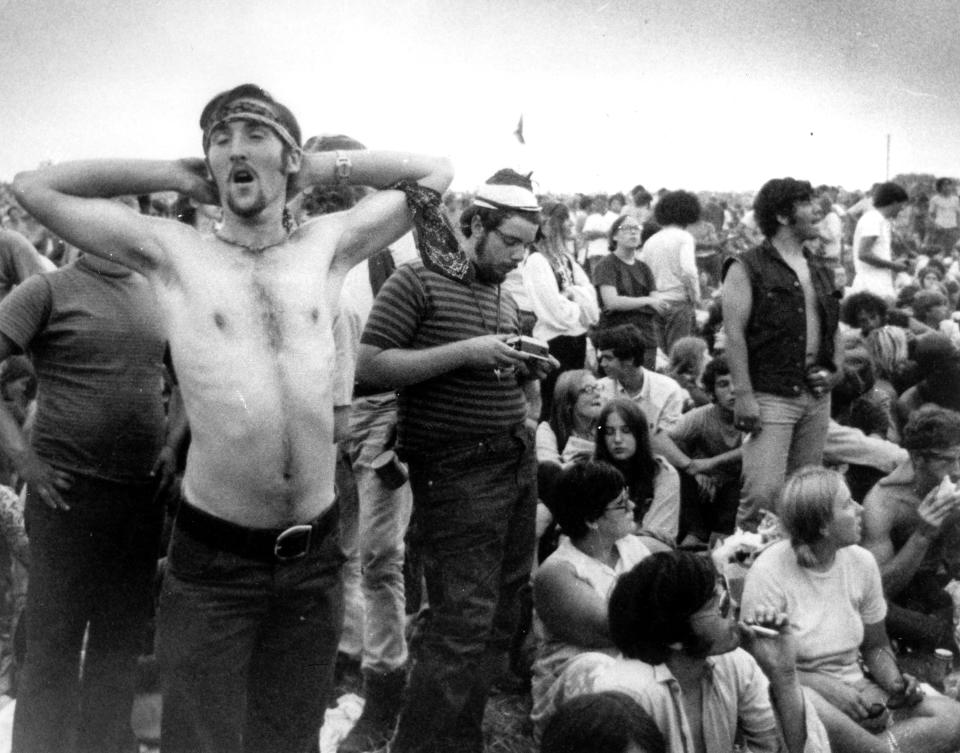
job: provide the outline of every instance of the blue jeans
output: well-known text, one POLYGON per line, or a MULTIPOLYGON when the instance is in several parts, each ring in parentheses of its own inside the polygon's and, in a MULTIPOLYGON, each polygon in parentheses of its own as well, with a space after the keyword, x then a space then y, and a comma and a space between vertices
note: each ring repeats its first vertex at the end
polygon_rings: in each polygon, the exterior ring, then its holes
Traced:
POLYGON ((662 350, 668 355, 674 343, 680 338, 690 336, 696 333, 696 324, 695 307, 693 303, 672 301, 666 311, 659 316, 660 330, 660 342, 662 350))
POLYGON ((340 571, 343 560, 334 523, 325 538, 302 558, 283 563, 268 563, 215 548, 197 540, 174 526, 159 605, 157 640, 157 655, 163 679, 164 700, 161 737, 163 753, 297 753, 314 750, 332 683, 334 662, 343 616, 342 589, 340 571))
POLYGON ((760 411, 760 432, 747 438, 742 444, 742 483, 740 503, 737 513, 737 526, 750 530, 756 530, 764 510, 776 511, 776 504, 787 475, 806 465, 822 465, 823 451, 830 419, 830 393, 817 397, 806 391, 797 397, 791 398, 765 393, 756 393, 760 411))
POLYGON ((127 751, 135 745, 130 720, 137 657, 141 651, 152 606, 163 509, 154 499, 155 484, 123 484, 75 475, 71 488, 61 494, 71 510, 54 510, 30 492, 26 498, 25 519, 30 542, 30 564, 26 614, 27 649, 15 713, 12 750, 18 753, 56 753, 60 751, 127 751), (81 672, 81 652, 86 631, 87 643, 81 672))
POLYGON ((532 431, 521 425, 499 436, 431 453, 430 458, 411 459, 410 469, 414 500, 410 542, 422 556, 431 612, 420 639, 413 648, 414 662, 405 703, 392 749, 395 753, 447 751, 478 753, 483 749, 482 720, 490 685, 506 656, 520 616, 520 591, 529 578, 533 555, 537 472, 532 431))
POLYGON ((404 539, 411 513, 412 495, 409 482, 394 490, 385 486, 371 466, 372 461, 384 450, 391 439, 396 423, 396 398, 392 396, 388 399, 377 396, 355 399, 352 408, 350 422, 350 438, 341 442, 337 471, 337 484, 340 503, 341 543, 347 559, 344 569, 346 612, 340 650, 350 655, 362 654, 362 667, 375 672, 386 673, 401 668, 406 664, 408 652, 405 636, 404 539))

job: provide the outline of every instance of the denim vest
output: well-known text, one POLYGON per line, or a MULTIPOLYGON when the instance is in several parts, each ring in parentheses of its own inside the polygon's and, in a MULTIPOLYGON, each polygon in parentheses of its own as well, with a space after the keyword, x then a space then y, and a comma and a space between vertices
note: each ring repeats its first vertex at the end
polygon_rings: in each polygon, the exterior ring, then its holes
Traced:
MULTIPOLYGON (((797 276, 770 241, 766 240, 763 244, 746 252, 739 257, 748 274, 752 289, 752 307, 745 334, 749 358, 749 373, 754 391, 789 397, 799 396, 805 388, 806 364, 806 326, 804 294, 797 276)), ((834 371, 834 338, 838 324, 840 292, 835 289, 833 273, 819 258, 804 250, 819 311, 821 328, 820 347, 815 360, 816 365, 834 371)), ((724 276, 733 260, 729 258, 724 267, 724 276)))

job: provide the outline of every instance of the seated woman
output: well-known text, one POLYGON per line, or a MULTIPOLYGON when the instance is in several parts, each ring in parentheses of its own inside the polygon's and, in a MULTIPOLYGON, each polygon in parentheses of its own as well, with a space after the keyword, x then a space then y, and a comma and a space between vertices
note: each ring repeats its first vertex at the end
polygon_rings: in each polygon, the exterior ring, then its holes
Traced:
POLYGON ((738 624, 732 610, 730 596, 708 557, 680 551, 654 553, 619 578, 610 596, 608 618, 610 635, 622 656, 587 651, 571 660, 546 702, 544 713, 548 719, 571 699, 586 694, 611 691, 626 693, 650 714, 674 753, 727 753, 734 750, 737 738, 754 753, 819 753, 830 750, 827 735, 808 696, 797 682, 794 655, 795 645, 785 615, 768 606, 760 607, 749 615, 749 624, 738 624))
POLYGON ((538 463, 555 463, 565 467, 579 460, 590 459, 594 453, 597 421, 603 404, 602 397, 597 387, 597 381, 591 372, 582 368, 564 372, 558 377, 554 389, 550 419, 539 424, 536 435, 536 450, 538 463))
POLYGON ((598 422, 598 439, 594 458, 609 463, 618 469, 626 480, 630 497, 636 507, 636 519, 641 528, 674 543, 679 530, 680 508, 680 481, 678 471, 661 456, 652 453, 647 420, 640 408, 630 399, 614 398, 601 410, 598 422))
POLYGON ((845 753, 903 751, 953 751, 960 748, 960 704, 945 697, 924 697, 915 679, 900 672, 885 630, 886 608, 878 565, 870 553, 858 545, 861 533, 861 511, 838 473, 819 467, 806 467, 786 481, 778 510, 790 539, 776 543, 760 555, 747 574, 741 608, 748 612, 761 602, 786 612, 797 640, 797 667, 801 683, 816 692, 811 695, 834 749, 845 753), (887 718, 888 709, 893 709, 892 720, 887 718), (868 674, 861 669, 860 658, 868 674))
POLYGON ((615 653, 607 625, 607 599, 617 578, 651 553, 646 545, 634 535, 633 503, 627 495, 623 475, 609 464, 590 461, 564 469, 557 481, 554 491, 554 512, 564 536, 555 552, 548 557, 538 569, 533 580, 535 627, 538 643, 532 682, 533 708, 531 715, 535 723, 542 720, 550 690, 570 660, 587 650, 615 653))

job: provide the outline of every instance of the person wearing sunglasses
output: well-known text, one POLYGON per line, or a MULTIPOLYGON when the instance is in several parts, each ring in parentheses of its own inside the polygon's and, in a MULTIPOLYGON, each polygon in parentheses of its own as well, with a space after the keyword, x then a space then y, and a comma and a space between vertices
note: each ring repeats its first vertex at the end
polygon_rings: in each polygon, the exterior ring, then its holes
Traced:
POLYGON ((826 729, 833 749, 847 753, 873 753, 877 751, 954 751, 960 748, 960 704, 946 697, 925 697, 915 678, 900 671, 884 625, 886 610, 879 567, 870 552, 859 546, 862 511, 838 472, 810 465, 787 479, 778 508, 789 539, 773 544, 761 554, 747 573, 742 602, 743 611, 750 612, 759 604, 770 605, 787 615, 797 643, 797 673, 800 683, 814 692, 810 696, 826 729))
POLYGON ((592 652, 579 655, 568 667, 550 696, 555 708, 580 695, 619 690, 634 699, 653 719, 673 753, 728 753, 738 738, 750 751, 809 753, 830 750, 827 734, 807 693, 798 683, 795 668, 795 642, 786 614, 772 606, 760 605, 738 623, 725 585, 707 556, 673 550, 652 554, 618 579, 608 602, 609 635, 620 656, 592 652))
POLYGON ((572 659, 585 651, 600 651, 612 655, 616 653, 607 625, 607 600, 617 578, 650 554, 648 546, 634 535, 633 503, 630 499, 621 473, 607 463, 590 461, 570 466, 559 475, 553 492, 553 512, 563 534, 558 547, 539 567, 533 581, 533 594, 538 641, 536 658, 533 667, 533 709, 531 715, 538 733, 552 712, 551 691, 572 659))

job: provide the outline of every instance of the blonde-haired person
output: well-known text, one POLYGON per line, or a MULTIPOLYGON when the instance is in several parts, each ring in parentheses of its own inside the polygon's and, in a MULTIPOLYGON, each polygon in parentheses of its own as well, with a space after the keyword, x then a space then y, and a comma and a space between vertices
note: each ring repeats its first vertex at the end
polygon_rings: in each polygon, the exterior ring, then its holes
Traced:
POLYGON ((592 458, 594 453, 597 421, 604 402, 595 377, 589 370, 575 369, 560 374, 554 387, 549 419, 538 424, 536 436, 536 450, 538 463, 552 462, 565 467, 575 462, 592 458))
POLYGON ((811 465, 790 476, 783 490, 778 510, 790 540, 778 542, 762 553, 747 574, 741 609, 748 614, 759 604, 769 604, 787 614, 797 639, 797 670, 801 684, 812 690, 815 707, 829 735, 832 748, 845 753, 876 753, 922 751, 930 753, 960 749, 960 704, 943 697, 924 697, 915 679, 901 672, 889 643, 884 622, 886 610, 879 569, 872 555, 858 544, 861 534, 861 508, 852 498, 840 473, 811 465))

